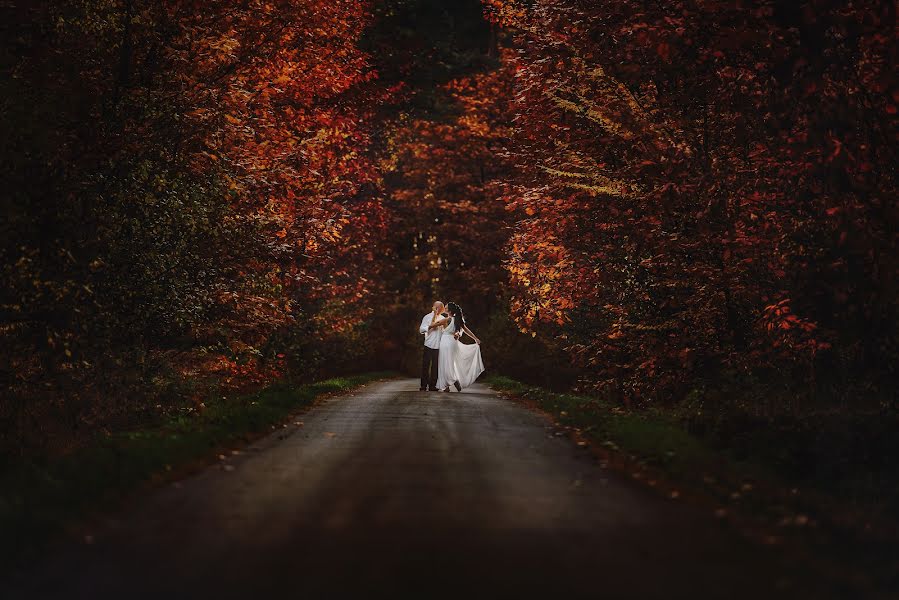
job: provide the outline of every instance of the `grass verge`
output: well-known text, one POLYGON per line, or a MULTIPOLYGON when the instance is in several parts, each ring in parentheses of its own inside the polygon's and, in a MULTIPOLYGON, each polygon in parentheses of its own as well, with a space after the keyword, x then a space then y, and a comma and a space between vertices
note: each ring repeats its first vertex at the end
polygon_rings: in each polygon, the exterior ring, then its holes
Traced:
POLYGON ((649 412, 628 412, 599 399, 574 394, 556 393, 503 376, 492 376, 482 380, 494 389, 525 401, 552 416, 557 423, 572 428, 578 435, 597 443, 634 467, 654 468, 662 471, 674 480, 686 483, 703 481, 709 473, 719 468, 720 458, 713 451, 683 429, 673 420, 659 413, 649 412))
POLYGON ((114 434, 99 438, 92 444, 63 457, 20 465, 0 476, 0 556, 4 565, 13 567, 36 556, 52 538, 62 533, 67 527, 90 514, 113 506, 144 485, 186 471, 189 467, 216 455, 216 450, 239 443, 245 443, 269 431, 288 416, 326 395, 346 392, 361 385, 391 376, 391 373, 369 373, 332 379, 305 385, 273 384, 257 392, 213 403, 202 413, 174 418, 151 428, 114 434))
POLYGON ((833 422, 816 417, 799 423, 775 422, 743 427, 738 417, 718 430, 702 435, 690 430, 688 417, 675 411, 655 410, 629 411, 598 398, 553 392, 503 376, 491 376, 481 380, 498 391, 549 414, 558 423, 595 448, 605 462, 673 498, 687 497, 758 541, 790 548, 790 552, 802 554, 868 589, 899 590, 899 546, 892 498, 896 492, 892 468, 872 459, 870 451, 859 452, 859 436, 872 449, 895 443, 896 424, 876 415, 833 422), (877 479, 876 493, 855 482, 877 479), (841 464, 841 472, 827 466, 841 464))

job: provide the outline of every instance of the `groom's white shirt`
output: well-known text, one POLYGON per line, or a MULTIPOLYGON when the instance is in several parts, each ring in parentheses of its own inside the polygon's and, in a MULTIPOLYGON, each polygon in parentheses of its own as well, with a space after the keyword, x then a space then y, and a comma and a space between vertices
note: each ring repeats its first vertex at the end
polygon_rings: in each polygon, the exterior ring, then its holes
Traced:
POLYGON ((435 349, 439 349, 442 332, 441 329, 437 328, 429 330, 429 327, 432 322, 433 316, 433 312, 430 312, 423 317, 419 330, 424 336, 424 345, 429 348, 435 349))

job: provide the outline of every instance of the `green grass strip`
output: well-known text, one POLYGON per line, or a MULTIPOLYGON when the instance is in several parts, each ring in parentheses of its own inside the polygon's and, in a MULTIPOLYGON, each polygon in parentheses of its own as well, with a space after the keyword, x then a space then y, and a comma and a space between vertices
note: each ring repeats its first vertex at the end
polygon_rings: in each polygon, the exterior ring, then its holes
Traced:
POLYGON ((5 565, 12 566, 37 554, 49 539, 61 533, 67 525, 92 512, 113 506, 125 496, 158 476, 208 458, 218 449, 241 442, 267 431, 297 410, 309 405, 324 395, 346 392, 363 384, 393 376, 389 373, 367 373, 303 385, 274 384, 254 393, 212 403, 203 413, 173 418, 163 424, 142 430, 118 433, 97 439, 95 443, 60 458, 21 465, 0 477, 0 555, 5 565))
POLYGON ((492 376, 481 380, 495 389, 532 402, 562 425, 580 429, 583 435, 608 446, 612 449, 629 454, 639 462, 658 467, 680 479, 686 477, 691 479, 716 460, 716 453, 686 431, 675 419, 655 411, 628 412, 600 399, 572 394, 556 393, 502 376, 492 376))

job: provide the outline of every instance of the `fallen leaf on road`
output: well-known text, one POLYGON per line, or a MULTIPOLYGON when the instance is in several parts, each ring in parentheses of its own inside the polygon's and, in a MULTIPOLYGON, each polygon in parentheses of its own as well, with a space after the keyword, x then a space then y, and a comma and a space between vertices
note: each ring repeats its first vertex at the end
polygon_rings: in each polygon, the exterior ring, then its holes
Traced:
POLYGON ((325 432, 325 436, 330 437, 335 437, 337 434, 334 432, 325 432))

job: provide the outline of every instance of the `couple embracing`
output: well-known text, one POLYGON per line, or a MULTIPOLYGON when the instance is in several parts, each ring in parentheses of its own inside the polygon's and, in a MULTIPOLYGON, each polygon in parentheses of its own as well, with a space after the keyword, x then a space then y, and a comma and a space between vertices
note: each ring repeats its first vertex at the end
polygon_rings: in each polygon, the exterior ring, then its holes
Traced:
POLYGON ((462 310, 455 302, 449 302, 445 308, 441 301, 435 301, 432 307, 432 311, 423 317, 419 331, 424 337, 424 347, 420 390, 449 392, 452 385, 458 391, 471 385, 484 370, 480 349, 480 339, 466 326, 462 310), (459 340, 463 334, 469 335, 476 343, 472 344, 463 344, 459 340))

